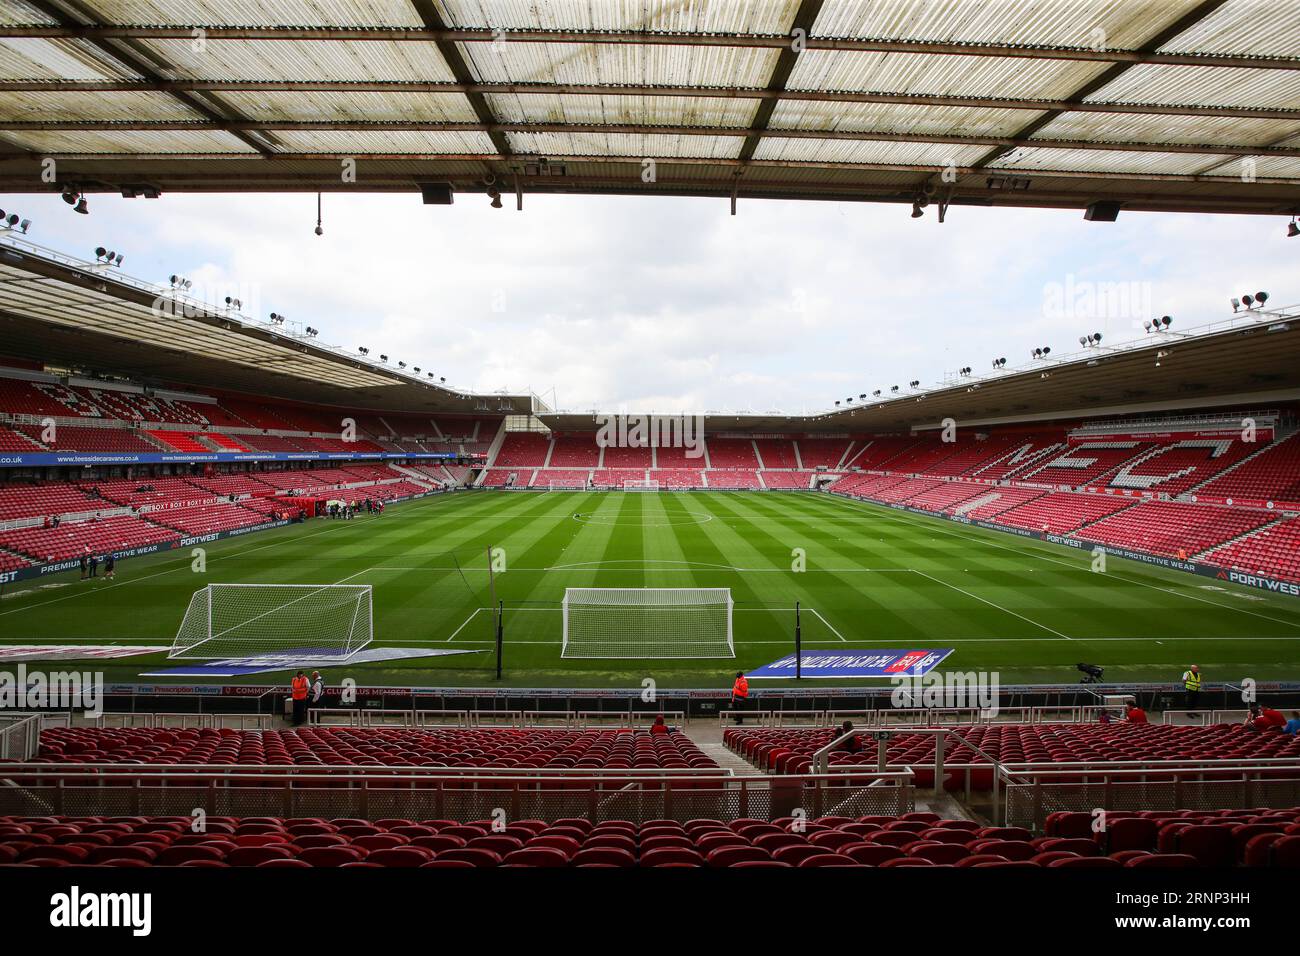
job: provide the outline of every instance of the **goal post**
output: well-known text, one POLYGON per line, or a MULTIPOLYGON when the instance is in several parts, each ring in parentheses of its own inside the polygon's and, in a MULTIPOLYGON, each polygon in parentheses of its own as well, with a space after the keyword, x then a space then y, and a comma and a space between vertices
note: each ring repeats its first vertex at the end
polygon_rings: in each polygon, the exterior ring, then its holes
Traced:
POLYGON ((729 588, 566 588, 562 604, 562 657, 593 659, 658 659, 735 658, 732 623, 734 603, 729 588))
POLYGON ((630 480, 624 480, 623 491, 642 492, 656 492, 660 490, 660 484, 658 480, 651 479, 639 480, 630 480))
POLYGON ((373 603, 371 585, 304 585, 210 584, 193 594, 168 656, 172 659, 212 659, 293 653, 306 657, 348 659, 373 640, 373 603))

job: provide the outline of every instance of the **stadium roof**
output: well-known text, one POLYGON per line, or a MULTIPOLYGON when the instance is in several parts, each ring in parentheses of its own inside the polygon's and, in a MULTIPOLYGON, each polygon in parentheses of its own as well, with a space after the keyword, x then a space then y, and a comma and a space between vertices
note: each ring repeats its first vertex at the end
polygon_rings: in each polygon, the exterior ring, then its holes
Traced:
MULTIPOLYGON (((126 377, 145 384, 239 391, 299 401, 382 411, 535 414, 551 429, 581 431, 596 427, 595 412, 551 411, 534 394, 475 394, 430 378, 428 373, 329 346, 289 324, 280 326, 134 279, 116 269, 76 259, 10 236, 0 240, 0 355, 101 376, 126 377)), ((1162 332, 1134 342, 1113 344, 964 377, 930 388, 909 389, 810 415, 705 413, 707 431, 754 430, 864 433, 934 427, 946 416, 970 425, 1129 412, 1300 401, 1300 307, 1243 310, 1195 330, 1162 332)))
POLYGON ((527 413, 534 408, 532 396, 478 395, 422 378, 417 372, 340 351, 291 326, 277 326, 134 280, 114 270, 52 253, 11 237, 0 244, 0 355, 108 377, 123 377, 154 386, 181 385, 377 411, 427 412, 527 413))
POLYGON ((1291 3, 1272 0, 807 0, 616 0, 582 3, 536 0, 10 0, 0 11, 0 190, 165 191, 417 190, 422 183, 451 183, 459 192, 641 194, 928 202, 938 206, 1003 205, 1081 208, 1101 200, 1127 209, 1288 214, 1300 212, 1300 22, 1291 3), (56 159, 57 183, 42 177, 42 159, 56 159), (339 175, 345 159, 357 160, 355 183, 339 175))
MULTIPOLYGON (((860 396, 852 403, 814 415, 705 413, 705 432, 746 431, 792 431, 860 434, 938 428, 944 418, 952 418, 963 427, 1141 413, 1191 411, 1225 407, 1256 408, 1300 401, 1300 308, 1246 311, 1186 333, 1161 333, 1119 346, 1091 347, 1049 362, 1037 360, 988 374, 976 373, 933 388, 905 389, 879 397, 860 396)), ((581 431, 596 428, 595 412, 542 413, 538 417, 554 431, 581 431)))

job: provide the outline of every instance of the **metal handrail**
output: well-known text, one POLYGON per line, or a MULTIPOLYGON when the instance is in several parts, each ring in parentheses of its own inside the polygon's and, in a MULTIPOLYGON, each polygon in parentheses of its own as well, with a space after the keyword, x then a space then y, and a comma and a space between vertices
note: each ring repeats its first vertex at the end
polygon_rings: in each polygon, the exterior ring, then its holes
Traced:
POLYGON ((451 776, 458 777, 490 777, 516 775, 563 778, 580 777, 628 777, 635 778, 736 776, 731 768, 568 768, 556 767, 528 768, 480 767, 439 765, 431 766, 408 765, 380 766, 342 765, 182 764, 66 763, 52 763, 26 761, 0 764, 0 779, 36 776, 56 776, 82 774, 101 780, 118 777, 132 778, 190 776, 236 777, 245 774, 263 780, 275 776, 307 777, 318 775, 330 777, 358 774, 371 778, 410 775, 416 777, 451 776))

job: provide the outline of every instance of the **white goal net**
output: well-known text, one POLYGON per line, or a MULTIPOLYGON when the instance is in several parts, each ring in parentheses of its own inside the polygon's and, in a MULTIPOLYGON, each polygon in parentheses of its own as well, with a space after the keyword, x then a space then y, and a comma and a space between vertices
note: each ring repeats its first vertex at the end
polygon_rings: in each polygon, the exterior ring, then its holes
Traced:
POLYGON ((594 659, 673 659, 734 657, 732 622, 733 602, 729 588, 567 588, 562 604, 563 616, 562 657, 594 659))
POLYGON ((372 590, 370 585, 293 585, 211 584, 194 593, 170 651, 169 658, 208 659, 292 653, 305 657, 347 659, 371 642, 373 635, 372 590))
POLYGON ((656 491, 660 491, 660 484, 658 480, 649 479, 651 480, 624 480, 623 491, 645 492, 656 491))

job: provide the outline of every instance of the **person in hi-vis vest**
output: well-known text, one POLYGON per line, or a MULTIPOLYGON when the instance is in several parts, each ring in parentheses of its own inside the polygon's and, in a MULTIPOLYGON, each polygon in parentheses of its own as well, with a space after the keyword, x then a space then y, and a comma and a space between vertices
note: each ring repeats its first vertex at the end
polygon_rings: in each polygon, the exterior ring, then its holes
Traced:
POLYGON ((1193 664, 1183 675, 1182 679, 1186 697, 1186 706, 1189 711, 1196 711, 1199 706, 1199 697, 1202 683, 1202 679, 1197 665, 1193 664))
POLYGON ((737 672, 731 694, 731 708, 733 712, 733 719, 736 724, 743 724, 743 715, 739 712, 744 709, 747 703, 749 691, 748 682, 743 672, 737 672))
POLYGON ((298 671, 296 675, 291 682, 292 712, 292 721, 295 726, 301 725, 305 721, 309 689, 309 682, 303 671, 298 671))

